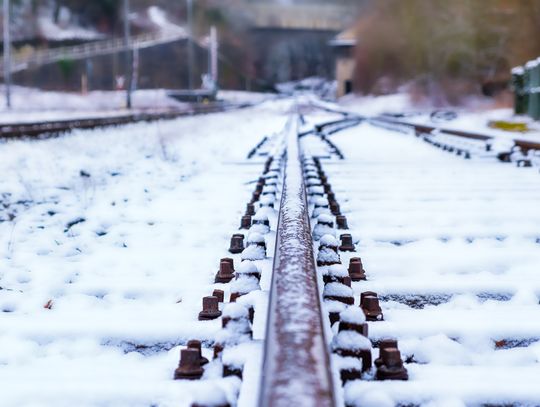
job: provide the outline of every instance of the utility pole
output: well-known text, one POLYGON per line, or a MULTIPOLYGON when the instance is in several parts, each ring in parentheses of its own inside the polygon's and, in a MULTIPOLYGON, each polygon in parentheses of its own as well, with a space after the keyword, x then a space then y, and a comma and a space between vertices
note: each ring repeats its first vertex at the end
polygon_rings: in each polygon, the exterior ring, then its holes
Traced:
POLYGON ((210 74, 216 88, 218 87, 218 46, 217 31, 215 26, 212 26, 210 30, 210 42, 209 46, 210 50, 209 54, 210 56, 210 74))
POLYGON ((11 49, 10 26, 10 0, 3 0, 3 33, 4 61, 4 76, 5 92, 6 108, 9 109, 11 108, 11 49))
POLYGON ((132 104, 131 98, 132 86, 132 82, 133 68, 131 60, 132 54, 131 55, 130 32, 130 26, 129 17, 130 11, 129 0, 123 0, 124 28, 124 42, 126 50, 125 53, 125 75, 126 97, 126 107, 131 110, 132 104))
POLYGON ((193 90, 194 86, 193 72, 194 70, 193 63, 194 65, 194 58, 193 35, 193 0, 187 0, 187 14, 188 36, 188 43, 187 41, 188 49, 188 86, 189 90, 193 90))

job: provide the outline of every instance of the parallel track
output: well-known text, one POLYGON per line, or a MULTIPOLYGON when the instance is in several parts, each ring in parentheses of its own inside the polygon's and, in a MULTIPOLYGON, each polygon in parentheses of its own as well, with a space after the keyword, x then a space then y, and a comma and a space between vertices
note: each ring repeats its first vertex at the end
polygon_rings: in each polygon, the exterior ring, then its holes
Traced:
POLYGON ((213 103, 209 104, 193 104, 184 109, 152 112, 145 112, 131 113, 99 117, 71 119, 8 124, 0 125, 0 139, 47 137, 51 137, 71 131, 75 129, 90 129, 102 127, 122 125, 132 123, 172 119, 179 117, 212 113, 220 112, 236 108, 246 107, 248 105, 238 105, 226 103, 213 103))

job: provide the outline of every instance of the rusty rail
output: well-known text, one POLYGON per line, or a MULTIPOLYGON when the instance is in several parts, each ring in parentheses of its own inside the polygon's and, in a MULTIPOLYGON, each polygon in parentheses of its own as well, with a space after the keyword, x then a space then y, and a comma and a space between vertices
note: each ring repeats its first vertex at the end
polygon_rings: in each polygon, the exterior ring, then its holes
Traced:
MULTIPOLYGON (((380 116, 373 119, 374 120, 390 124, 412 128, 416 134, 430 134, 432 131, 437 130, 443 133, 460 137, 478 140, 488 141, 493 139, 495 137, 479 133, 453 129, 449 129, 432 126, 424 124, 417 124, 380 116)), ((517 139, 513 139, 514 145, 521 148, 521 150, 525 153, 530 150, 540 150, 540 142, 535 142, 517 139)))
POLYGON ((283 407, 307 405, 324 407, 335 405, 334 389, 330 367, 329 351, 324 333, 320 301, 320 294, 318 289, 305 187, 300 163, 298 137, 298 116, 293 116, 288 125, 287 136, 287 158, 278 225, 276 247, 267 324, 263 371, 259 405, 265 407, 283 407))
POLYGON ((102 117, 72 119, 8 124, 0 124, 0 138, 38 137, 44 135, 48 136, 61 134, 76 129, 90 129, 100 127, 113 126, 140 122, 171 119, 179 117, 200 114, 219 112, 238 107, 244 107, 244 105, 235 105, 220 103, 214 103, 212 104, 193 104, 184 109, 158 112, 144 112, 124 114, 102 117))

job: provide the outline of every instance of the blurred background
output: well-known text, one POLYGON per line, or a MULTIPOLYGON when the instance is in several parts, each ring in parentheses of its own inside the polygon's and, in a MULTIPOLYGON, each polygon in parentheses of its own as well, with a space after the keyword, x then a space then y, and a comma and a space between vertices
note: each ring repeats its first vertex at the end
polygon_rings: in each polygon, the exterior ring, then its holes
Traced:
POLYGON ((129 68, 134 70, 133 87, 137 89, 182 89, 201 86, 201 76, 209 70, 209 33, 212 26, 217 29, 219 46, 219 87, 223 89, 288 92, 294 89, 310 88, 327 98, 340 97, 350 93, 381 95, 407 91, 415 102, 437 106, 464 105, 476 98, 489 98, 494 104, 509 105, 513 102, 509 86, 511 68, 540 55, 540 1, 534 0, 252 0, 11 0, 10 30, 12 47, 12 80, 15 85, 49 90, 79 92, 122 89, 126 86, 129 68), (130 38, 130 56, 121 45, 127 28, 130 38), (84 53, 78 54, 76 46, 84 46, 84 53))

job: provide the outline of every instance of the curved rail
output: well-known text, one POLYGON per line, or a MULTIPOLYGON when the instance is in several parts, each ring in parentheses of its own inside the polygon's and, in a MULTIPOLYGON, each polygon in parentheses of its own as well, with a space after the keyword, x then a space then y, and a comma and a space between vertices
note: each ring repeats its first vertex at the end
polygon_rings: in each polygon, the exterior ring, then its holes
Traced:
MULTIPOLYGON (((434 131, 437 130, 443 133, 451 135, 470 139, 486 141, 492 140, 494 137, 489 135, 473 132, 454 129, 449 129, 432 126, 424 124, 419 124, 393 119, 386 117, 380 116, 373 119, 376 121, 387 123, 393 125, 408 127, 414 130, 416 134, 429 134, 434 131)), ((520 149, 525 153, 530 150, 540 150, 540 142, 535 142, 518 139, 513 140, 515 146, 522 148, 520 149)))

